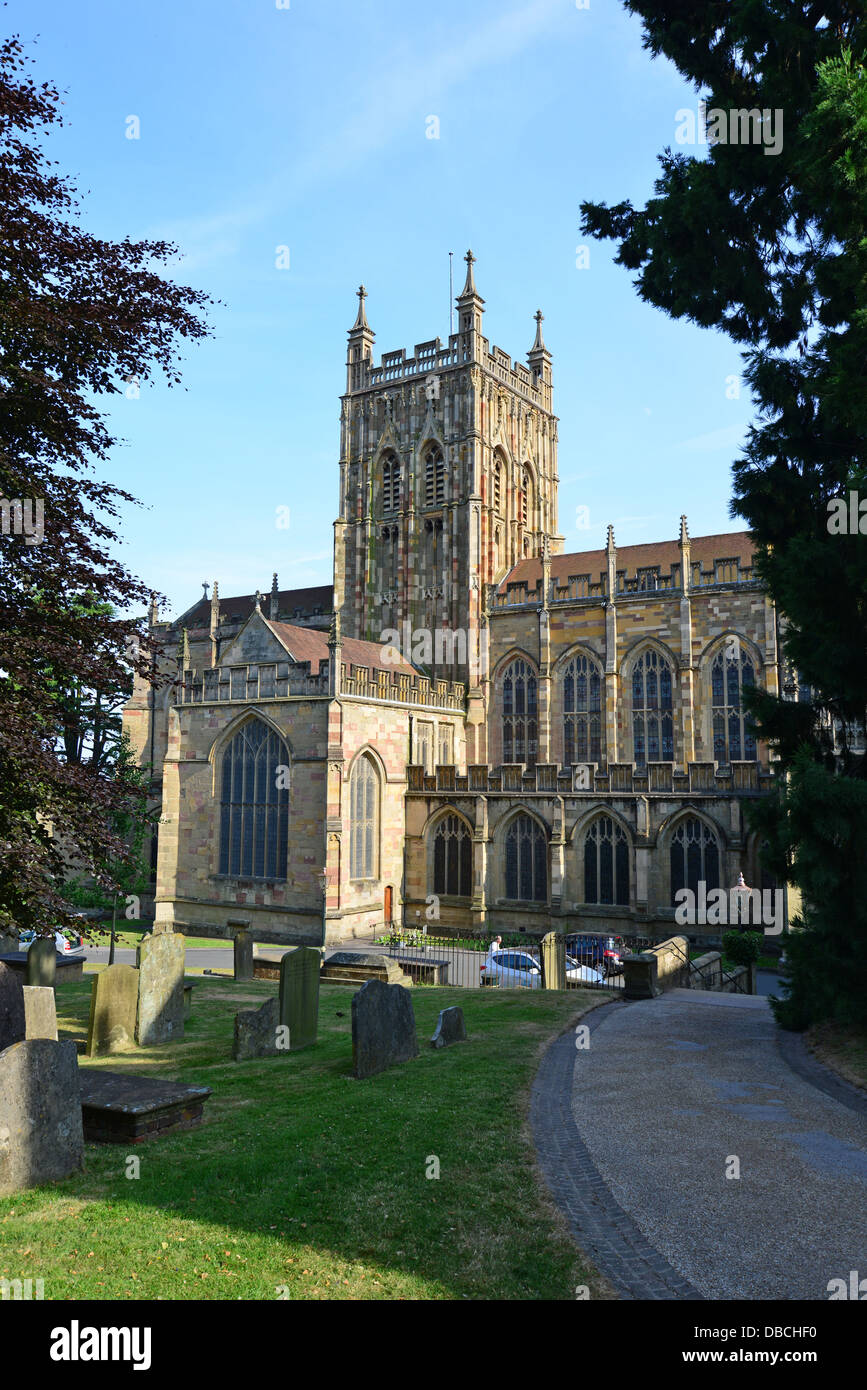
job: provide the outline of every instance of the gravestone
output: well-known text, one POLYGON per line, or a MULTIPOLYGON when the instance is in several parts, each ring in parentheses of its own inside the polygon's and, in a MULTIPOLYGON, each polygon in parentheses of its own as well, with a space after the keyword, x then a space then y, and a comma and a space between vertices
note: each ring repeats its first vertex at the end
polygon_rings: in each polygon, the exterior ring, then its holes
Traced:
POLYGON ((26 1039, 50 1039, 56 1041, 58 1037, 55 996, 55 990, 45 987, 23 986, 26 1032, 26 1039))
POLYGON ((25 984, 32 986, 54 988, 56 981, 56 971, 57 953, 54 938, 36 938, 28 949, 25 984))
POLYGON ((79 1074, 75 1042, 35 1039, 18 1042, 0 1053, 0 1195, 5 1195, 62 1179, 83 1166, 83 1131, 79 1074))
POLYGON ((430 1041, 431 1047, 436 1048, 444 1047, 467 1038, 466 1028, 462 1009, 456 1005, 440 1011, 436 1030, 430 1041))
POLYGON ((280 1021, 280 998, 276 995, 269 999, 258 1009, 238 1012, 235 1016, 233 1054, 235 1062, 273 1056, 286 1051, 287 1047, 278 1046, 280 1021))
POLYGON ((139 973, 138 1006, 135 1038, 139 1045, 147 1046, 176 1040, 184 1035, 184 986, 185 942, 183 936, 166 932, 145 939, 137 949, 137 964, 139 973))
POLYGON ((253 942, 251 934, 247 926, 236 930, 233 943, 234 951, 234 977, 236 981, 247 981, 253 979, 253 942))
POLYGON ((401 985, 387 985, 378 980, 368 980, 352 998, 353 1067, 355 1076, 360 1079, 372 1076, 397 1064, 419 1056, 411 994, 401 985))
POLYGON ((19 973, 0 962, 0 1051, 26 1038, 26 1021, 22 980, 19 973))
POLYGON ((19 942, 17 933, 11 933, 0 931, 0 955, 13 952, 19 951, 19 942))
POLYGON ((139 972, 132 966, 125 964, 113 964, 94 976, 86 1050, 86 1056, 107 1055, 134 1047, 139 989, 139 972))
POLYGON ((285 954, 281 960, 279 1002, 279 1022, 288 1028, 289 1051, 296 1051, 314 1044, 317 1038, 321 953, 316 947, 300 947, 285 954))

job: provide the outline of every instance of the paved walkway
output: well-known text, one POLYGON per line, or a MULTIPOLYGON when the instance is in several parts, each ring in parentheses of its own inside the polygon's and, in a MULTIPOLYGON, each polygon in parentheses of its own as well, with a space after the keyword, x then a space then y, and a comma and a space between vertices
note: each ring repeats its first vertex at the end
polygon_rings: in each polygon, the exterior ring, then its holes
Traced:
POLYGON ((867 1277, 867 1098, 812 1060, 798 1037, 778 1032, 765 999, 676 990, 652 1002, 606 1005, 581 1020, 592 1028, 589 1050, 577 1051, 572 1033, 560 1038, 547 1052, 534 1087, 531 1118, 542 1170, 581 1247, 626 1299, 827 1299, 830 1278, 867 1277), (740 1178, 726 1178, 731 1158, 739 1159, 740 1178))

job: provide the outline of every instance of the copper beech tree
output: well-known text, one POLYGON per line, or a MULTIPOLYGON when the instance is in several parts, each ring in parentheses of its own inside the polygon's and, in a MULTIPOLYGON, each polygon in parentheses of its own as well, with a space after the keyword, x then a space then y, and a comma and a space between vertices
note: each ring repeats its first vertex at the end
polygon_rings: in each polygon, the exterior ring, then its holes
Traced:
POLYGON ((139 622, 150 592, 115 556, 121 509, 135 499, 110 480, 114 439, 103 407, 130 382, 157 377, 178 385, 181 342, 206 337, 208 296, 159 275, 177 249, 163 241, 102 240, 81 227, 77 191, 43 150, 46 137, 61 121, 59 92, 49 83, 37 83, 17 37, 0 42, 0 503, 4 522, 0 542, 0 928, 48 928, 69 912, 59 892, 70 850, 81 869, 106 881, 106 863, 122 863, 127 849, 117 829, 141 802, 140 778, 130 777, 126 760, 107 757, 105 739, 70 726, 71 693, 90 692, 86 705, 114 699, 136 668, 145 675, 150 657, 139 643, 139 622))

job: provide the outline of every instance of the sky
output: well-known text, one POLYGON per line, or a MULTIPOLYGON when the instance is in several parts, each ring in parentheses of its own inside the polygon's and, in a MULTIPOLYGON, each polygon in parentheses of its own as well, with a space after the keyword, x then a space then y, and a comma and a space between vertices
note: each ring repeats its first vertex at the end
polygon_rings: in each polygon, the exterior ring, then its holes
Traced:
POLYGON ((439 0, 436 6, 387 0, 154 0, 143 6, 102 0, 8 0, 4 30, 21 36, 39 78, 64 91, 64 127, 48 136, 46 148, 84 194, 84 225, 101 236, 170 239, 181 250, 170 274, 220 301, 209 314, 214 335, 183 352, 183 387, 169 389, 161 379, 113 399, 110 427, 123 440, 104 473, 143 504, 124 510, 121 553, 127 567, 169 600, 161 616, 178 616, 217 578, 222 596, 269 589, 274 570, 283 589, 330 582, 338 478, 339 398, 345 384, 346 335, 357 310, 356 288, 364 282, 375 356, 449 333, 449 251, 459 294, 471 246, 489 341, 524 362, 542 309, 559 419, 560 525, 567 552, 599 547, 611 522, 619 545, 677 537, 682 512, 693 536, 743 528, 730 514, 731 468, 752 413, 739 352, 723 335, 675 321, 639 300, 630 273, 614 264, 615 244, 580 237, 581 200, 643 204, 652 193, 660 154, 699 99, 671 64, 642 50, 640 23, 613 0, 439 0))

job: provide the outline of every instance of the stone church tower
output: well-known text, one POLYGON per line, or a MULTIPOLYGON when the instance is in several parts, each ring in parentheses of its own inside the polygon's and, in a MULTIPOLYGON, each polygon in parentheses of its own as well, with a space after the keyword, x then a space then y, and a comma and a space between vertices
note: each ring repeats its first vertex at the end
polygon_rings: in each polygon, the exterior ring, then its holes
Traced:
POLYGON ((344 635, 375 641, 394 641, 382 634, 398 632, 400 652, 437 678, 467 682, 472 695, 484 673, 485 586, 499 581, 518 560, 563 549, 557 530, 557 419, 552 410, 551 357, 543 341, 541 312, 536 315, 536 336, 525 367, 483 336, 484 303, 475 286, 472 252, 468 252, 466 282, 457 300, 458 327, 445 348, 439 338, 416 345, 411 358, 402 349, 384 354, 378 367, 373 361, 374 334, 366 317, 364 287, 360 287, 358 316, 348 336, 347 381, 341 409, 340 504, 335 528, 334 601, 344 635))

